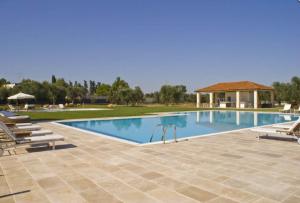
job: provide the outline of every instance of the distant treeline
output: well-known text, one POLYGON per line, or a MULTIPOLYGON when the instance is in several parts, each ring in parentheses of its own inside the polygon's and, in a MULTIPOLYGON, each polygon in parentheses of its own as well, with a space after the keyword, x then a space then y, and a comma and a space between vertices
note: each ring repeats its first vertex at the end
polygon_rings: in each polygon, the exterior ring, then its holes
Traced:
POLYGON ((91 80, 88 81, 84 80, 83 83, 67 81, 62 78, 57 78, 53 75, 50 81, 45 81, 41 82, 29 79, 25 79, 18 83, 13 87, 9 87, 10 82, 4 78, 0 79, 0 101, 2 104, 7 103, 7 97, 17 93, 21 92, 33 95, 36 97, 36 103, 43 104, 74 103, 97 103, 101 97, 103 103, 103 98, 107 103, 131 105, 138 105, 145 102, 152 103, 162 103, 166 104, 188 102, 195 102, 196 99, 194 94, 187 94, 186 86, 182 85, 177 85, 173 86, 169 85, 163 85, 159 91, 145 95, 140 87, 131 88, 127 82, 119 77, 111 84, 102 83, 91 80))
MULTIPOLYGON (((189 102, 194 103, 196 102, 196 98, 195 94, 188 94, 187 91, 186 86, 182 85, 165 85, 161 86, 160 90, 152 93, 144 94, 141 88, 137 86, 132 89, 127 82, 119 77, 111 84, 102 83, 91 80, 88 81, 84 80, 83 83, 77 82, 66 81, 62 78, 57 78, 53 75, 50 81, 39 82, 34 80, 25 79, 15 85, 13 88, 7 87, 10 82, 3 78, 0 81, 0 103, 7 103, 7 97, 14 94, 21 92, 34 95, 36 98, 36 103, 43 104, 74 103, 97 103, 99 98, 104 98, 107 103, 131 105, 137 105, 145 103, 175 104, 189 102)), ((274 82, 273 85, 275 92, 275 100, 279 103, 286 102, 298 104, 300 103, 300 78, 295 76, 291 80, 290 82, 274 82)), ((201 102, 208 102, 208 95, 202 95, 201 102)), ((262 93, 260 97, 262 100, 267 96, 262 93)))
POLYGON ((300 104, 300 77, 294 76, 291 80, 290 82, 274 82, 272 86, 274 87, 275 91, 275 100, 279 103, 286 102, 294 104, 300 104))

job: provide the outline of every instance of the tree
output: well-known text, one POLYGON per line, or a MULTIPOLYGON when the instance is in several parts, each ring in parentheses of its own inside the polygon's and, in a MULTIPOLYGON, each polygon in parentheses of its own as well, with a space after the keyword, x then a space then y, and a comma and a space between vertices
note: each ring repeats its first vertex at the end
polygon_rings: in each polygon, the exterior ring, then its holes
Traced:
POLYGON ((8 84, 11 83, 4 78, 1 78, 0 81, 0 87, 5 84, 8 84))
POLYGON ((96 91, 96 85, 95 81, 90 80, 89 83, 89 91, 90 95, 94 95, 96 91))
POLYGON ((140 87, 138 86, 136 86, 132 91, 132 104, 135 105, 143 102, 144 100, 144 94, 140 87))
POLYGON ((46 81, 42 83, 44 84, 43 85, 47 90, 48 88, 48 99, 53 105, 57 103, 57 102, 61 102, 63 103, 65 102, 66 92, 66 87, 61 84, 63 83, 57 82, 53 84, 46 81))
POLYGON ((123 80, 119 77, 117 77, 113 84, 112 84, 110 92, 109 99, 112 103, 119 104, 123 103, 122 102, 122 98, 120 97, 122 97, 120 93, 121 93, 121 91, 125 89, 126 90, 125 93, 129 87, 128 83, 124 80, 123 80))
POLYGON ((98 96, 109 96, 111 88, 112 87, 108 84, 103 83, 101 84, 98 86, 97 85, 96 94, 98 96))
POLYGON ((153 94, 154 99, 154 103, 160 103, 160 93, 157 91, 156 90, 153 94))
POLYGON ((275 94, 275 100, 279 103, 283 102, 283 101, 287 102, 291 102, 292 101, 291 96, 292 92, 291 94, 292 89, 290 84, 288 83, 274 82, 273 85, 274 90, 275 94))
POLYGON ((184 100, 185 102, 194 103, 196 102, 196 95, 194 94, 185 94, 184 96, 184 100))
POLYGON ((23 92, 29 94, 34 95, 37 102, 40 103, 44 103, 48 101, 49 101, 48 93, 48 89, 39 82, 33 80, 27 79, 24 80, 22 80, 21 83, 20 83, 13 88, 13 92, 11 92, 15 94, 19 92, 23 92))
POLYGON ((86 80, 84 80, 84 87, 88 92, 88 84, 86 80))
POLYGON ((119 104, 124 104, 129 105, 129 103, 133 103, 134 99, 133 101, 133 90, 130 88, 124 88, 120 90, 119 93, 119 104))
POLYGON ((0 87, 0 103, 6 103, 7 102, 7 98, 10 94, 12 90, 5 87, 0 87))
POLYGON ((173 99, 175 103, 179 103, 184 101, 184 94, 185 96, 187 89, 186 91, 186 86, 182 85, 177 85, 172 88, 174 88, 173 93, 174 91, 173 96, 174 98, 173 99))
POLYGON ((291 95, 290 95, 292 102, 294 102, 298 104, 300 101, 300 78, 295 76, 295 78, 294 76, 291 80, 291 95))
POLYGON ((52 80, 52 84, 56 83, 56 79, 55 75, 52 75, 51 82, 52 80))
POLYGON ((170 85, 163 85, 160 90, 160 101, 165 104, 175 103, 174 102, 174 97, 175 89, 170 85))

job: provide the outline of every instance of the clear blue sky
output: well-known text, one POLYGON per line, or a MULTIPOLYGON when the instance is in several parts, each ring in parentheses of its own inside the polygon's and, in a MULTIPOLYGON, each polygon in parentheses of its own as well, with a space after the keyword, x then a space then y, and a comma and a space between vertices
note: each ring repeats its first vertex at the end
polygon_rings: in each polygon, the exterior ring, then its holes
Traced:
POLYGON ((190 91, 217 82, 227 81, 250 80, 269 85, 274 81, 287 81, 294 75, 300 76, 300 3, 296 0, 182 0, 97 0, 93 1, 61 0, 0 0, 0 76, 16 82, 23 78, 29 78, 37 80, 49 80, 52 74, 72 81, 76 80, 80 81, 91 79, 102 82, 111 83, 118 75, 129 82, 131 86, 140 85, 146 92, 158 89, 163 84, 185 84, 190 91))

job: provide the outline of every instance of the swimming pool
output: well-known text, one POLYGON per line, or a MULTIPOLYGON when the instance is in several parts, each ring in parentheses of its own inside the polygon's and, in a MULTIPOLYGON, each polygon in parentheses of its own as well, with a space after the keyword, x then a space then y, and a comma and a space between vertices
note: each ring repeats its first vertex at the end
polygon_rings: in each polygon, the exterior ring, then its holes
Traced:
POLYGON ((287 115, 272 113, 246 112, 242 111, 199 111, 197 112, 189 112, 171 113, 166 115, 156 116, 128 118, 107 119, 97 120, 68 121, 58 122, 58 123, 69 126, 101 134, 141 144, 162 141, 163 128, 167 129, 165 135, 166 140, 174 140, 174 126, 176 126, 176 135, 177 139, 198 136, 204 136, 206 135, 252 127, 293 121, 299 118, 293 115, 287 115))

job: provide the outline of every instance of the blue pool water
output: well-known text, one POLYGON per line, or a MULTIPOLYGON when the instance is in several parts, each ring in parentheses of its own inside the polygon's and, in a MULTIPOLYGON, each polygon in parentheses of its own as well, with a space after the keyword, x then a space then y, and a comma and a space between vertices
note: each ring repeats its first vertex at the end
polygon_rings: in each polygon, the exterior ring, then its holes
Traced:
MULTIPOLYGON (((298 117, 291 115, 286 115, 266 113, 229 111, 202 111, 200 112, 188 112, 173 114, 174 115, 152 117, 130 118, 123 119, 101 120, 69 121, 59 123, 69 126, 81 129, 103 134, 117 138, 119 138, 137 143, 145 143, 161 141, 162 139, 162 126, 176 125, 177 138, 182 138, 203 135, 228 131, 252 127, 292 121, 297 120, 298 117)), ((166 135, 167 140, 173 140, 173 128, 168 128, 166 135)))

